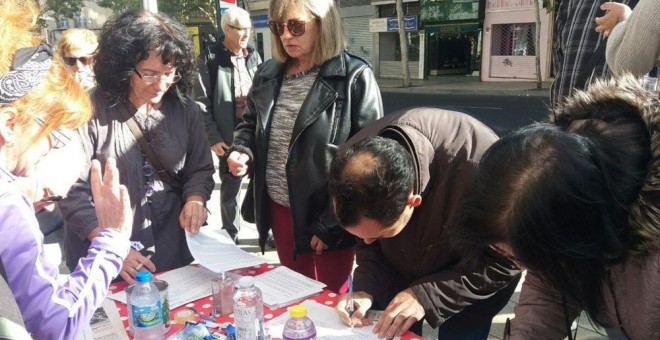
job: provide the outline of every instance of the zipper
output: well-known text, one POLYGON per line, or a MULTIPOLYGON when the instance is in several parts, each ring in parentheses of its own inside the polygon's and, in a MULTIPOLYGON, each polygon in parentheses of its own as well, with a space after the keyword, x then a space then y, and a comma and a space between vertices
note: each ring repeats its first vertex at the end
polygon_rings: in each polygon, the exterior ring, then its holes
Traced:
POLYGON ((332 131, 330 137, 330 142, 333 144, 337 136, 339 120, 341 113, 343 103, 343 99, 337 99, 335 103, 334 104, 334 114, 332 126, 332 131))

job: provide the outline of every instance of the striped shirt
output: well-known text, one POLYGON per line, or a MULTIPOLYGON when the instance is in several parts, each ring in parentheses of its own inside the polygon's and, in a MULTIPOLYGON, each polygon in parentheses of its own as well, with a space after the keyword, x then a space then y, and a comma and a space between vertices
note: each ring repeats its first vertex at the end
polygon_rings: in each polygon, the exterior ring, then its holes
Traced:
MULTIPOLYGON (((553 47, 552 56, 553 70, 555 77, 551 90, 551 103, 555 105, 562 101, 564 97, 569 96, 574 89, 583 89, 586 79, 607 77, 609 73, 605 58, 605 48, 598 49, 599 45, 607 43, 601 33, 595 31, 595 18, 606 14, 599 6, 606 1, 586 0, 561 0, 558 5, 553 37, 553 47), (594 68, 589 68, 592 58, 597 58, 594 68)), ((631 7, 636 4, 638 0, 622 0, 621 2, 631 7)))

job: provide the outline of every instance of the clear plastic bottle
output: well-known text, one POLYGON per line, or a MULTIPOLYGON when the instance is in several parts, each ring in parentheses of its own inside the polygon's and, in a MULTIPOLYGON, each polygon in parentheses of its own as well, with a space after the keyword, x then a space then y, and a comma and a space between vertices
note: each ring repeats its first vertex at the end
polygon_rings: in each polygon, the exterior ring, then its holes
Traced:
POLYGON ((254 285, 254 278, 250 276, 244 276, 239 279, 238 287, 233 296, 234 322, 236 330, 236 340, 254 340, 263 338, 263 300, 261 291, 254 285))
POLYGON ((283 340, 316 340, 316 329, 312 320, 307 317, 307 308, 303 305, 293 305, 289 310, 290 319, 285 323, 282 336, 283 340))
POLYGON ((139 271, 136 276, 136 283, 131 293, 130 315, 132 319, 133 327, 133 335, 136 340, 159 340, 164 339, 163 330, 163 321, 159 290, 152 281, 152 276, 150 272, 146 271, 139 271))

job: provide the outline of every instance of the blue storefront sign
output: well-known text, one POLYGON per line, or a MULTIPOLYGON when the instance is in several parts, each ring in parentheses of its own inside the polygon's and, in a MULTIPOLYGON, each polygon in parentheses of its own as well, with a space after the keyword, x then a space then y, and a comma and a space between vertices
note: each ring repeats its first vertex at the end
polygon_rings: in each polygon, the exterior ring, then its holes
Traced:
MULTIPOLYGON (((413 15, 411 16, 404 16, 404 31, 417 31, 418 27, 418 16, 413 15)), ((396 17, 387 17, 387 31, 390 32, 394 31, 398 31, 398 21, 396 17)))
POLYGON ((256 16, 252 16, 251 18, 253 27, 256 28, 261 28, 268 27, 268 15, 260 15, 256 16))

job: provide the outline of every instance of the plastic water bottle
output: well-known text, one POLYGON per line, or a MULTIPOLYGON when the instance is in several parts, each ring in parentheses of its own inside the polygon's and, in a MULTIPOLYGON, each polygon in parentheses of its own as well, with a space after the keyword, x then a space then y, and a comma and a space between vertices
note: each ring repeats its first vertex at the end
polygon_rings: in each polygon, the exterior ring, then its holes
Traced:
POLYGON ((146 271, 139 271, 136 276, 136 284, 131 293, 130 315, 133 323, 134 337, 137 340, 159 340, 164 339, 163 330, 163 321, 159 290, 152 281, 152 276, 150 272, 146 271))
POLYGON ((239 279, 238 287, 233 296, 234 319, 236 331, 236 340, 248 340, 263 339, 263 300, 261 291, 254 285, 254 278, 250 276, 244 276, 239 279))
POLYGON ((289 310, 290 319, 285 323, 282 336, 283 340, 316 340, 316 329, 312 320, 307 317, 307 308, 303 305, 294 305, 289 310))

